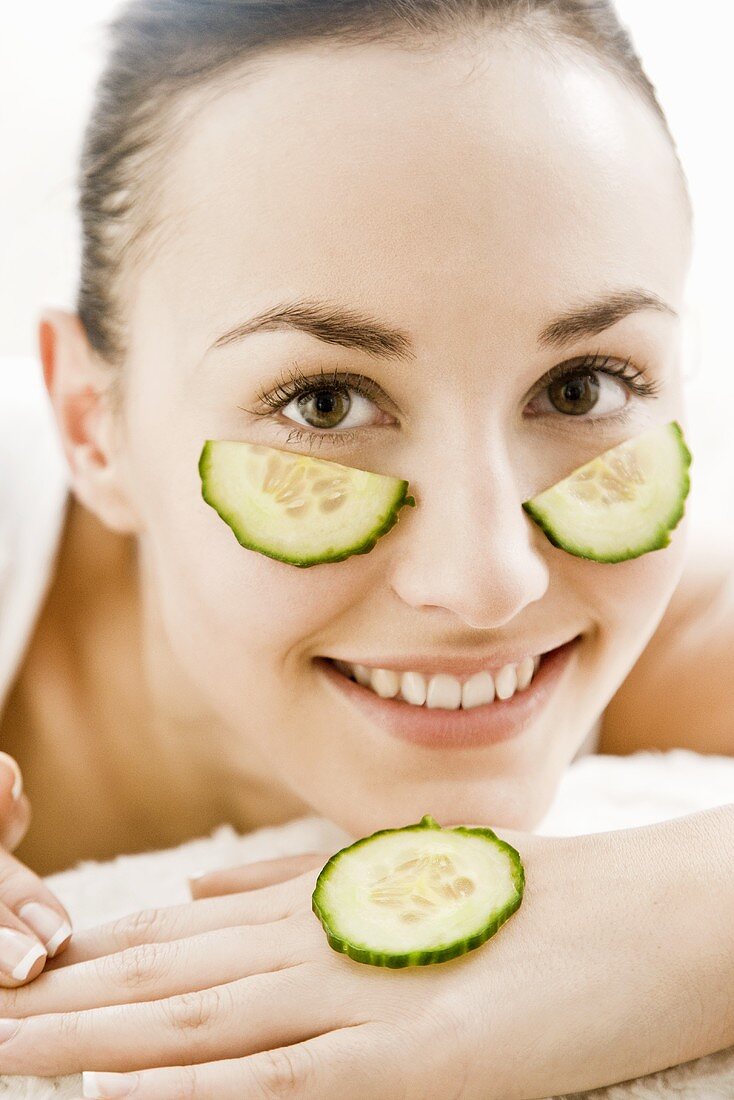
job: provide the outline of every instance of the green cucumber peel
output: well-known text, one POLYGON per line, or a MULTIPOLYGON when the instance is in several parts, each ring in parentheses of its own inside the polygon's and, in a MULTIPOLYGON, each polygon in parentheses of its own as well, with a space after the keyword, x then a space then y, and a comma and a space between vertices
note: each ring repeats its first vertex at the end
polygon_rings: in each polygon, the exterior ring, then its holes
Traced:
POLYGON ((487 827, 458 826, 444 829, 427 813, 418 824, 378 831, 336 852, 321 869, 312 896, 312 910, 320 921, 332 949, 361 963, 394 969, 444 962, 476 949, 493 936, 521 905, 526 877, 519 852, 487 827))
POLYGON ((670 534, 682 517, 691 482, 689 473, 692 457, 679 424, 676 420, 650 428, 595 457, 543 492, 523 503, 522 507, 553 545, 575 556, 604 563, 626 561, 670 545, 670 534))
POLYGON ((416 506, 406 480, 370 472, 304 454, 236 441, 206 440, 198 462, 203 498, 228 525, 242 546, 276 560, 303 568, 345 560, 349 557, 370 552, 376 544, 397 523, 402 506, 416 506))

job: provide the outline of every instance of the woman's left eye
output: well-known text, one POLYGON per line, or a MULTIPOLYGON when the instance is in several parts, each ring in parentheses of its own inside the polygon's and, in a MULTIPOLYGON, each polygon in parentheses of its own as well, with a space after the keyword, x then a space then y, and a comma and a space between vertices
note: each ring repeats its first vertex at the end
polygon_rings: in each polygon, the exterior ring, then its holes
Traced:
POLYGON ((645 378, 643 372, 631 367, 629 360, 622 364, 611 365, 608 358, 601 361, 595 359, 572 363, 561 364, 551 370, 541 382, 542 389, 533 397, 528 406, 533 414, 559 413, 571 417, 583 417, 588 420, 607 419, 619 419, 627 415, 630 394, 645 398, 656 397, 658 390, 657 382, 645 378), (542 396, 547 402, 544 407, 542 400, 538 411, 537 404, 542 396))

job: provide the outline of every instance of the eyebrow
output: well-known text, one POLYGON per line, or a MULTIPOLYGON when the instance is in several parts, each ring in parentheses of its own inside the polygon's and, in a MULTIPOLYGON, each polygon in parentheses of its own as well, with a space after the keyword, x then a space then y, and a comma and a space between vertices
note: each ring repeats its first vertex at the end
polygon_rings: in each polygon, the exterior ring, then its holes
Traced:
MULTIPOLYGON (((232 328, 217 338, 210 347, 219 348, 257 332, 290 329, 302 331, 324 342, 362 351, 376 357, 407 360, 416 358, 412 338, 403 330, 389 326, 356 310, 314 299, 301 299, 271 307, 232 328)), ((676 316, 677 312, 655 294, 637 289, 614 292, 581 305, 557 317, 543 328, 538 337, 539 347, 560 347, 586 336, 596 335, 634 312, 650 309, 676 316)))
POLYGON ((397 328, 390 327, 358 311, 316 300, 304 299, 275 306, 236 326, 219 337, 211 347, 218 348, 256 332, 288 328, 300 330, 325 342, 363 351, 373 356, 397 359, 414 359, 415 355, 410 335, 397 328))
POLYGON ((539 334, 538 343, 540 347, 561 347, 582 337, 597 335, 631 314, 643 310, 650 309, 676 316, 677 312, 657 295, 637 288, 615 292, 582 305, 563 314, 546 325, 539 334))

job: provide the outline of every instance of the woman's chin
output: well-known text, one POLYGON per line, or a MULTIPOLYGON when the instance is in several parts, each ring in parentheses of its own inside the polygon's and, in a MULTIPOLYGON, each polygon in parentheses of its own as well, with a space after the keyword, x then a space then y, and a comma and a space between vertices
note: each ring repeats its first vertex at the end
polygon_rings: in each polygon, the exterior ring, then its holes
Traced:
POLYGON ((506 829, 522 832, 532 832, 544 816, 553 798, 554 788, 548 796, 544 788, 535 792, 538 796, 526 805, 504 782, 504 792, 492 797, 486 790, 475 793, 475 798, 464 788, 459 787, 453 792, 444 791, 439 794, 427 792, 424 798, 414 790, 408 796, 377 806, 371 805, 372 812, 367 815, 363 813, 352 814, 353 806, 344 806, 330 817, 341 828, 356 838, 365 837, 382 829, 401 828, 419 823, 425 814, 431 815, 442 828, 461 827, 481 827, 495 829, 506 829))

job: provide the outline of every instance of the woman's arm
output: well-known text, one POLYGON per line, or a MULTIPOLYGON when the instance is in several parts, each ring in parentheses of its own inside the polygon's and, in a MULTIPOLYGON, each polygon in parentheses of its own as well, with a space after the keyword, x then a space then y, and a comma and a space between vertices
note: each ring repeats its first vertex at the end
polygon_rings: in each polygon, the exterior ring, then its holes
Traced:
POLYGON ((80 1070, 133 1071, 134 1100, 170 1100, 181 1095, 228 1100, 285 1095, 311 1100, 381 1100, 385 1096, 455 1095, 463 1100, 523 1100, 585 1090, 647 1074, 734 1045, 734 873, 730 857, 734 839, 734 804, 645 827, 577 837, 553 838, 500 830, 522 854, 526 869, 526 892, 520 909, 484 948, 441 965, 388 973, 353 962, 330 949, 310 906, 315 870, 284 882, 278 865, 278 883, 227 897, 200 898, 189 905, 151 911, 80 933, 51 971, 24 988, 0 992, 1 1013, 16 1018, 16 1034, 0 1044, 0 1073, 66 1074, 80 1070))
MULTIPOLYGON (((601 929, 602 950, 590 943, 580 958, 580 970, 591 976, 603 962, 618 971, 606 994, 602 982, 596 991, 589 984, 584 997, 599 1056, 580 1077, 576 1090, 644 1075, 734 1045, 734 864, 730 855, 734 847, 734 803, 644 827, 587 836, 587 855, 598 870, 585 889, 598 889, 608 908, 607 922, 616 931, 611 940, 601 929), (614 890, 614 875, 619 874, 619 891, 614 890), (625 873, 625 860, 629 860, 629 873, 625 873)), ((562 1070, 558 1079, 564 1091, 572 1091, 562 1070)))
MULTIPOLYGON (((472 1087, 466 1081, 466 1097, 528 1098, 585 1090, 652 1073, 734 1045, 734 868, 730 854, 734 846, 734 803, 644 827, 570 838, 564 846, 529 851, 525 925, 510 922, 494 945, 495 957, 488 952, 487 997, 479 1014, 484 1036, 472 1034, 470 1018, 477 1016, 466 986, 457 985, 456 994, 470 1009, 464 1018, 452 1011, 456 1033, 467 1035, 480 1075, 472 1087), (515 1055, 510 1061, 516 1079, 502 1080, 496 1068, 490 1077, 478 1053, 506 1040, 515 1055), (499 997, 496 982, 504 963, 515 967, 518 983, 513 994, 506 988, 499 997), (530 907, 536 904, 540 929, 533 934, 530 907), (550 989, 557 999, 549 1012, 550 989)), ((204 898, 284 881, 288 862, 286 858, 210 873, 191 883, 192 896, 204 898)), ((522 835, 502 830, 502 835, 527 851, 522 835)), ((301 874, 306 856, 293 857, 293 875, 301 874)), ((313 858, 314 866, 322 866, 326 854, 313 858)))
POLYGON ((655 633, 605 710, 598 752, 625 755, 639 750, 685 748, 704 753, 734 755, 734 546, 714 534, 700 533, 680 581, 655 633))

